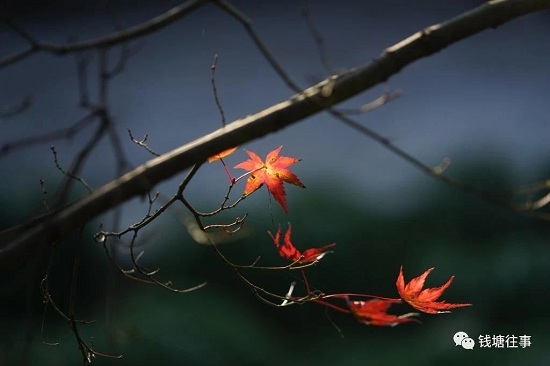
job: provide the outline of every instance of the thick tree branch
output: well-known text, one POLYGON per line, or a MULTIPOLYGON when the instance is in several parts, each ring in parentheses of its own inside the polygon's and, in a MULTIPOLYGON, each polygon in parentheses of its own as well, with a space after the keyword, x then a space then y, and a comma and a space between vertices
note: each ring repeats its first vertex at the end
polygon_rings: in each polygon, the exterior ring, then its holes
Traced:
POLYGON ((412 62, 432 54, 456 42, 489 28, 493 28, 528 13, 550 8, 550 0, 497 0, 488 2, 475 9, 443 23, 429 27, 388 48, 372 63, 329 78, 284 101, 257 113, 235 121, 222 128, 141 165, 132 171, 65 207, 25 225, 13 228, 0 233, 0 268, 31 252, 32 248, 43 246, 62 238, 98 215, 135 196, 144 195, 158 183, 224 149, 245 143, 295 123, 358 94, 386 80, 412 62))

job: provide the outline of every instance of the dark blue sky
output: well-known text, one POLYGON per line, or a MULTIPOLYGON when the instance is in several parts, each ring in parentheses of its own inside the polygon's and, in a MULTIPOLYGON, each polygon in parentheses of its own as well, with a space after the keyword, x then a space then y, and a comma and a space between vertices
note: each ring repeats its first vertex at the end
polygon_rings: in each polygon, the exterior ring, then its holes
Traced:
MULTIPOLYGON (((456 44, 429 58, 420 60, 381 85, 343 105, 351 109, 378 96, 385 88, 402 89, 403 96, 372 113, 356 118, 427 164, 435 166, 445 157, 451 158, 450 175, 475 161, 486 160, 503 165, 523 183, 528 183, 547 166, 548 132, 546 101, 550 88, 548 37, 548 13, 525 17, 456 44)), ((138 53, 130 59, 123 73, 111 82, 109 104, 124 141, 124 149, 135 166, 150 157, 126 139, 126 128, 131 128, 137 136, 147 133, 152 147, 163 153, 220 127, 220 118, 212 97, 210 70, 214 54, 219 56, 217 75, 219 97, 229 121, 253 113, 292 95, 267 64, 239 24, 215 7, 208 6, 140 41, 138 53)), ((296 168, 306 181, 325 180, 336 189, 350 187, 372 196, 380 207, 393 210, 393 203, 403 206, 400 196, 432 181, 376 143, 322 114, 245 146, 263 155, 282 144, 284 153, 304 160, 296 168)), ((367 63, 388 47, 422 28, 445 20, 480 3, 473 1, 412 3, 407 1, 344 1, 337 4, 310 1, 310 14, 323 36, 336 69, 347 69, 367 63)), ((0 103, 9 107, 28 95, 33 99, 32 108, 17 117, 0 121, 3 142, 68 125, 84 115, 78 104, 75 58, 38 54, 0 71, 0 103)), ((236 1, 235 5, 252 19, 259 34, 282 65, 297 82, 304 87, 327 76, 312 38, 300 14, 302 2, 272 2, 236 1)), ((23 2, 6 3, 15 20, 41 41, 59 43, 72 39, 85 40, 112 32, 114 27, 104 2, 23 2)), ((22 169, 26 174, 18 174, 16 187, 35 188, 37 177, 60 178, 53 166, 48 143, 6 156, 0 162, 5 169, 22 169)), ((173 1, 112 2, 120 25, 133 25, 160 14, 178 3, 173 1)), ((96 188, 113 178, 113 163, 106 142, 101 151, 93 155, 86 179, 96 188)), ((0 32, 0 55, 7 55, 26 46, 24 41, 3 26, 0 32)), ((61 162, 66 162, 90 135, 91 128, 70 142, 56 142, 61 162)), ((208 195, 219 192, 219 186, 207 179, 197 186, 208 195)), ((241 151, 228 160, 233 165, 246 157, 241 151)), ((3 182, 0 188, 7 192, 14 190, 13 182, 3 182)), ((95 76, 91 76, 92 98, 95 94, 95 76)), ((405 204, 415 206, 412 198, 405 204)), ((118 50, 111 52, 114 61, 118 50)))

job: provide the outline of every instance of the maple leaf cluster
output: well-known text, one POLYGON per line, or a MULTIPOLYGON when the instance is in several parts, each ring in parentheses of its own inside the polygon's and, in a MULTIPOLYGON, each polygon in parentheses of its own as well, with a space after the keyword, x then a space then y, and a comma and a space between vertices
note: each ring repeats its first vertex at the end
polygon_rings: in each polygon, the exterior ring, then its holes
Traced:
MULTIPOLYGON (((307 297, 312 301, 344 313, 351 313, 361 323, 378 326, 394 326, 398 324, 410 322, 420 322, 415 318, 420 313, 413 312, 397 315, 388 313, 389 308, 393 305, 404 301, 418 311, 429 314, 448 313, 452 309, 461 307, 472 306, 468 303, 449 303, 438 300, 453 281, 453 275, 442 286, 431 288, 424 288, 425 280, 434 268, 430 268, 405 285, 402 265, 397 276, 396 287, 400 298, 386 298, 372 295, 354 294, 313 294, 310 290, 304 268, 300 267, 307 292, 307 297), (333 304, 330 299, 344 299, 346 307, 333 304), (353 300, 349 297, 369 297, 369 300, 353 300)), ((253 151, 244 150, 250 158, 238 164, 233 168, 246 170, 248 177, 243 193, 243 198, 253 193, 265 184, 269 192, 281 206, 284 212, 288 212, 285 189, 282 183, 287 183, 306 188, 300 179, 287 168, 301 159, 279 155, 283 146, 268 152, 265 162, 253 151)), ((283 237, 280 224, 275 234, 268 232, 280 256, 287 260, 293 262, 287 267, 312 265, 323 258, 337 243, 332 243, 319 247, 313 247, 301 251, 291 242, 292 226, 288 222, 288 227, 283 237)), ((238 148, 234 147, 218 153, 208 158, 209 163, 220 159, 233 186, 240 178, 233 178, 222 159, 232 153, 238 148)), ((290 291, 282 305, 293 302, 290 291)), ((304 298, 298 298, 299 302, 304 298)))
MULTIPOLYGON (((360 322, 368 325, 385 326, 394 326, 401 323, 412 322, 420 322, 414 318, 418 313, 411 312, 400 315, 386 313, 392 304, 401 303, 403 300, 419 311, 430 314, 445 313, 454 308, 472 306, 468 303, 449 303, 437 300, 452 283, 454 276, 450 277, 446 283, 440 287, 423 289, 426 278, 434 268, 430 268, 418 277, 413 278, 406 286, 403 273, 403 266, 401 266, 396 283, 397 290, 401 298, 399 299, 379 298, 375 296, 369 296, 374 298, 366 301, 350 300, 347 294, 333 294, 313 300, 319 303, 336 309, 343 312, 351 312, 360 322), (323 300, 329 298, 344 298, 350 311, 338 307, 323 300)), ((279 227, 275 235, 269 233, 280 256, 295 263, 304 264, 318 261, 326 254, 327 250, 337 245, 333 243, 317 248, 310 248, 301 253, 291 241, 291 225, 289 224, 282 243, 280 242, 281 228, 279 227)), ((304 273, 304 281, 306 281, 304 273)))

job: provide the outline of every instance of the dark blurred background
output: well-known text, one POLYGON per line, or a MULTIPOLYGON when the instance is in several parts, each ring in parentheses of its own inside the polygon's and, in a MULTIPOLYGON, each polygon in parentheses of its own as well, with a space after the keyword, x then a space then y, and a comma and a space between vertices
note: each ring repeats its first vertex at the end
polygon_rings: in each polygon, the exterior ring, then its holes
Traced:
MULTIPOLYGON (((114 229, 112 212, 87 225, 78 288, 77 317, 97 322, 79 328, 83 337, 101 351, 124 355, 124 360, 95 359, 94 364, 138 365, 161 364, 216 365, 297 364, 338 365, 390 364, 457 365, 471 364, 546 365, 550 363, 549 259, 548 224, 497 205, 426 176, 379 145, 322 114, 284 130, 243 146, 262 155, 283 144, 282 154, 303 159, 292 168, 308 188, 287 187, 289 215, 269 198, 264 187, 218 220, 229 220, 249 212, 243 233, 220 245, 220 250, 235 263, 248 264, 261 255, 261 265, 284 265, 266 232, 290 221, 293 226, 293 242, 302 249, 337 241, 336 249, 307 273, 312 286, 325 292, 356 292, 396 297, 395 281, 401 264, 407 280, 435 266, 427 281, 428 287, 439 286, 454 274, 455 280, 442 298, 450 302, 472 302, 474 306, 439 315, 421 315, 422 325, 411 323, 388 328, 361 325, 351 316, 328 311, 316 304, 278 308, 262 303, 210 247, 195 243, 186 226, 191 216, 181 207, 175 207, 139 235, 144 265, 162 268, 161 277, 182 288, 208 281, 207 287, 182 295, 128 280, 114 271, 101 246, 91 239, 101 222, 106 229, 114 229), (478 335, 531 335, 532 346, 524 349, 479 349, 478 335), (477 341, 473 351, 455 347, 452 336, 462 330, 477 341)), ((402 89, 402 97, 358 119, 431 167, 448 157, 452 162, 445 174, 477 187, 497 193, 548 179, 550 175, 547 101, 550 90, 549 14, 545 12, 521 18, 494 30, 483 32, 408 67, 385 84, 341 105, 352 109, 379 96, 386 89, 402 89)), ((164 153, 220 127, 220 117, 213 99, 210 76, 214 54, 219 55, 216 78, 220 100, 229 122, 260 110, 292 95, 258 52, 240 25, 214 6, 206 6, 178 22, 132 44, 138 50, 110 85, 108 104, 130 166, 137 166, 152 157, 127 139, 126 127, 139 137, 147 133, 149 146, 164 153)), ((441 22, 479 5, 481 1, 389 1, 308 2, 309 12, 325 42, 337 71, 368 63, 390 45, 427 26, 441 22)), ((42 253, 15 270, 1 274, 0 365, 52 365, 80 363, 79 353, 70 327, 49 308, 44 312, 39 286, 48 264, 49 252, 42 253), (61 343, 48 347, 43 341, 61 343)), ((1 144, 65 127, 82 117, 75 56, 58 57, 41 53, 0 70, 0 106, 6 110, 28 96, 33 103, 24 113, 0 119, 1 144)), ((179 4, 174 1, 1 1, 0 10, 41 41, 62 44, 70 40, 88 40, 149 19, 179 4)), ((257 31, 285 69, 304 87, 328 75, 301 13, 304 1, 261 2, 236 0, 234 4, 253 21, 257 31)), ((0 229, 7 228, 42 210, 42 178, 51 196, 63 177, 55 167, 48 142, 1 155, 0 229)), ((215 209, 225 194, 228 183, 220 163, 205 166, 188 187, 188 198, 201 210, 215 209)), ((51 292, 61 308, 67 310, 76 235, 59 244, 50 274, 51 292)), ((116 177, 111 145, 105 140, 91 156, 82 177, 95 188, 116 177)), ((247 271, 245 275, 268 290, 284 295, 292 281, 300 281, 299 271, 247 271)), ((61 165, 68 164, 94 131, 89 126, 70 139, 54 141, 61 165)), ((5 25, 0 25, 0 58, 24 48, 27 44, 5 25)), ((123 205, 120 227, 132 224, 146 213, 147 203, 137 198, 123 205)), ((183 174, 158 186, 164 198, 174 193, 183 174)), ((90 96, 96 96, 96 55, 90 52, 90 96)), ((241 149, 225 160, 230 168, 248 157, 241 149)), ((117 248, 117 259, 128 265, 127 241, 117 248)), ((390 308, 396 315, 412 310, 405 304, 390 308)), ((109 56, 113 64, 118 56, 115 48, 109 56)), ((75 197, 85 192, 77 187, 75 197)))

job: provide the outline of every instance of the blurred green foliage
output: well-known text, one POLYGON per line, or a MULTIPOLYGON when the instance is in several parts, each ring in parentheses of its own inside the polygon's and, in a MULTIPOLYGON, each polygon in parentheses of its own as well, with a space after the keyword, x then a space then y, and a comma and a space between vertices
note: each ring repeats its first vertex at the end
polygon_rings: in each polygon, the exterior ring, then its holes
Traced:
MULTIPOLYGON (((436 267, 426 282, 429 287, 440 285, 452 275, 457 277, 442 298, 450 302, 471 302, 475 306, 454 310, 451 314, 421 315, 422 325, 411 323, 392 328, 373 327, 360 324, 351 316, 330 311, 314 303, 282 308, 272 307, 259 300, 210 247, 194 243, 183 227, 173 218, 166 219, 152 231, 143 261, 150 267, 161 266, 163 278, 172 280, 176 287, 193 286, 206 280, 209 284, 200 290, 180 295, 125 279, 112 269, 100 244, 86 242, 79 278, 77 312, 80 319, 97 319, 96 323, 81 327, 82 336, 103 352, 124 354, 123 360, 96 359, 93 364, 138 365, 305 365, 360 365, 371 364, 442 365, 487 364, 514 365, 544 365, 550 363, 550 335, 549 276, 550 262, 547 224, 488 203, 475 196, 426 178, 425 185, 415 190, 422 203, 413 209, 382 214, 370 192, 346 192, 345 187, 314 182, 318 189, 300 194, 292 194, 289 217, 274 213, 286 229, 286 220, 293 221, 293 242, 301 249, 337 241, 336 250, 307 272, 311 285, 325 292, 356 292, 396 297, 395 282, 400 265, 404 265, 406 280, 416 276, 429 267, 436 267), (531 335, 532 346, 524 349, 480 349, 477 337, 485 335, 531 335), (458 331, 464 331, 477 341, 473 351, 455 347, 451 337, 458 331)), ((0 350, 0 365, 55 365, 80 363, 79 354, 72 334, 66 324, 49 309, 45 315, 39 291, 39 282, 46 268, 47 253, 20 269, 3 275, 0 350), (41 338, 61 345, 49 346, 42 343, 41 338)), ((251 235, 237 241, 220 245, 220 250, 235 263, 249 264, 259 255, 261 265, 286 265, 276 254, 266 230, 275 230, 268 211, 256 207, 245 225, 251 235)), ((50 281, 53 295, 61 308, 67 309, 74 242, 68 241, 58 249, 50 281)), ((243 274, 269 291, 284 294, 293 280, 301 281, 299 272, 246 270, 243 274)), ((498 190, 510 188, 514 185, 502 170, 487 167, 481 164, 459 174, 465 180, 498 190)), ((405 304, 392 307, 391 312, 404 313, 412 310, 405 304)), ((246 201, 238 210, 249 210, 246 201)), ((300 283, 295 293, 304 293, 300 283)))

